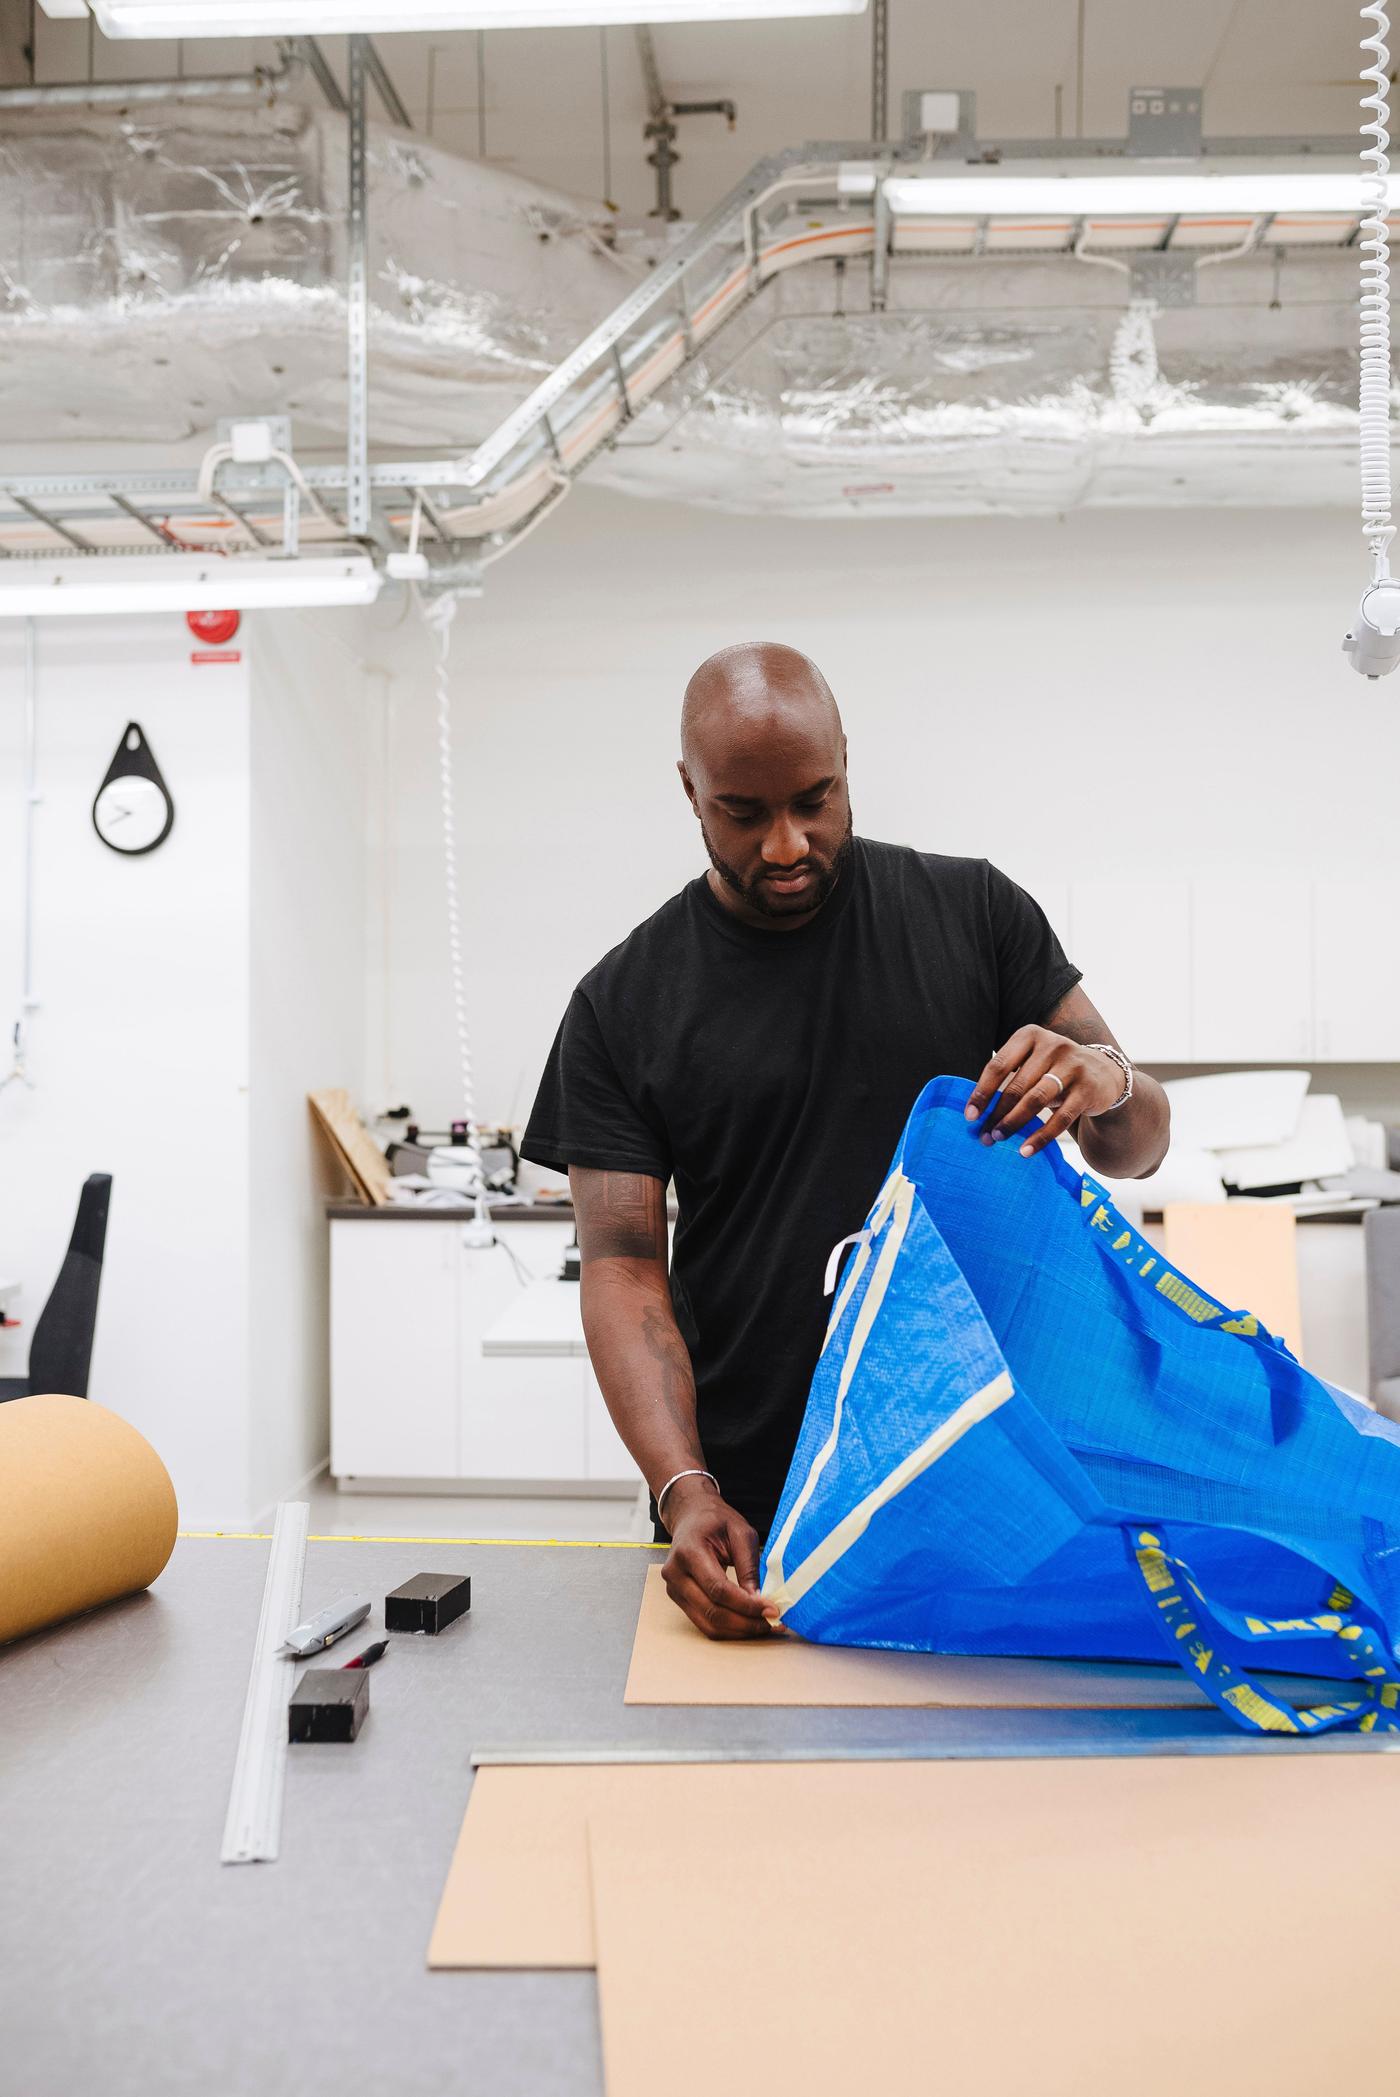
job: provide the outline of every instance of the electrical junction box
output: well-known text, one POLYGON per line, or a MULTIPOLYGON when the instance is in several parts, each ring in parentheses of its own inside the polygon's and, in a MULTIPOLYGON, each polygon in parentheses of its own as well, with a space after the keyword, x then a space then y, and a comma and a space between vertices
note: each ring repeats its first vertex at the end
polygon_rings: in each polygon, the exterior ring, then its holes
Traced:
POLYGON ((1134 87, 1130 89, 1127 150, 1130 156, 1158 158, 1198 158, 1202 149, 1202 90, 1198 87, 1134 87))
POLYGON ((907 140, 931 137, 947 138, 969 145, 976 139, 976 98, 973 90, 950 90, 912 89, 905 92, 903 98, 903 131, 907 140))
POLYGON ((260 463, 269 459, 275 447, 271 425, 264 419, 232 422, 230 440, 233 462, 241 464, 260 463))

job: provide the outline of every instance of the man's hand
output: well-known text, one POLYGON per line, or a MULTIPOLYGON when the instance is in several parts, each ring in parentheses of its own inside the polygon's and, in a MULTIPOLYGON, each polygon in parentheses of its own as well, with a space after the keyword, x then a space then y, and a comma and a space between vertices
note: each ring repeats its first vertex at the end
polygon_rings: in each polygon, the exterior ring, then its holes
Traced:
POLYGON ((1001 1092, 996 1110, 979 1134, 985 1144, 1002 1142, 1024 1129, 1041 1111, 1050 1110, 1048 1120, 1035 1126, 1020 1145, 1020 1156, 1031 1156, 1074 1126, 1081 1117, 1099 1116, 1116 1105, 1123 1090, 1123 1073, 1109 1057, 1045 1026, 1021 1027, 984 1067, 965 1110, 968 1121, 980 1118, 994 1094, 1001 1092))
POLYGON ((680 1479, 667 1496, 663 1519, 671 1529, 672 1546, 661 1573, 670 1597, 700 1630, 713 1639, 749 1639, 770 1636, 773 1629, 758 1591, 759 1540, 751 1525, 702 1477, 680 1479), (731 1565, 737 1577, 737 1585, 726 1577, 731 1565))

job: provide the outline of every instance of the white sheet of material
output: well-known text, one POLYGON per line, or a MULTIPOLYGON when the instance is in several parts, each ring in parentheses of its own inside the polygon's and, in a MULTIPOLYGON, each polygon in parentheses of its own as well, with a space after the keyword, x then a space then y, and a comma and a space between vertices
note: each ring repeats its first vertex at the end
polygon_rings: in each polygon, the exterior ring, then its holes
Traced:
POLYGON ((1062 1147, 1076 1172, 1087 1172, 1103 1187, 1118 1210, 1131 1223, 1141 1228, 1145 1212, 1159 1213, 1170 1204, 1204 1204, 1223 1203, 1227 1197, 1216 1154, 1203 1149, 1193 1149, 1173 1143, 1158 1171, 1141 1179, 1119 1180, 1093 1170, 1070 1139, 1061 1139, 1062 1147))
POLYGON ((1336 1095, 1307 1095, 1302 1101, 1296 1129, 1286 1140, 1218 1151, 1220 1170, 1227 1183, 1242 1190, 1333 1178, 1349 1171, 1355 1161, 1340 1100, 1336 1095))
MULTIPOLYGON (((1306 1070, 1260 1070, 1212 1074, 1165 1082, 1163 1088, 1171 1105, 1173 1149, 1220 1151, 1279 1144, 1296 1133, 1310 1077, 1306 1070)), ((1174 1194, 1169 1199, 1195 1199, 1200 1197, 1174 1194)))

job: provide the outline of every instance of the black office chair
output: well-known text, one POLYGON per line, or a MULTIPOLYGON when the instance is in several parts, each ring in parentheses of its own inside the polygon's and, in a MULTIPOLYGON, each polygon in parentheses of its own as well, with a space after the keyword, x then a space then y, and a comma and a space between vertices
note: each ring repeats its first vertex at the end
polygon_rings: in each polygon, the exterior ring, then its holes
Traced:
POLYGON ((35 1393, 61 1393, 86 1398, 112 1183, 110 1174, 93 1174, 84 1183, 69 1247, 57 1278, 33 1331, 27 1374, 19 1378, 0 1378, 0 1403, 35 1393))

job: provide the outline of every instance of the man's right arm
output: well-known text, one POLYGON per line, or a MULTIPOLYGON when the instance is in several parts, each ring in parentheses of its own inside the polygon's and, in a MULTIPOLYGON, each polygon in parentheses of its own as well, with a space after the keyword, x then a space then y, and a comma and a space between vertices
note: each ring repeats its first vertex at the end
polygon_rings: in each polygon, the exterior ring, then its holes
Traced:
MULTIPOLYGON (((582 1318, 592 1364, 614 1423, 654 1494, 679 1472, 707 1469, 697 1429, 694 1380, 688 1351, 675 1319, 669 1288, 664 1185, 652 1175, 569 1167, 581 1256, 582 1318)), ((664 1518, 673 1542, 662 1573, 671 1597, 708 1636, 723 1638, 766 1636, 770 1627, 758 1593, 758 1537, 741 1515, 726 1503, 706 1476, 682 1477, 666 1496, 664 1518), (732 1565, 738 1584, 725 1577, 732 1565)))

